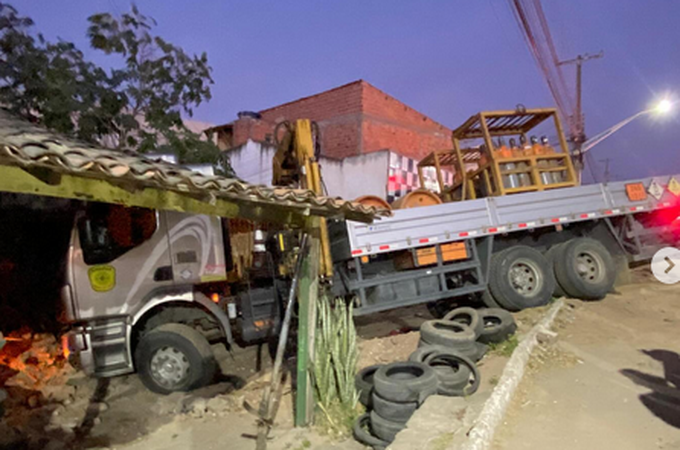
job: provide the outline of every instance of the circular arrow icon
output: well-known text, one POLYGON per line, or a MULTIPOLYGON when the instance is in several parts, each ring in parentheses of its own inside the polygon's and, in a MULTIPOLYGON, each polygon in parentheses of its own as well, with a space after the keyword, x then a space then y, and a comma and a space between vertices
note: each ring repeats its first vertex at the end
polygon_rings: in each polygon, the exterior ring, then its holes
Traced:
POLYGON ((654 276, 661 282, 665 284, 673 284, 680 281, 680 250, 673 247, 665 247, 656 252, 652 258, 651 267, 654 276))

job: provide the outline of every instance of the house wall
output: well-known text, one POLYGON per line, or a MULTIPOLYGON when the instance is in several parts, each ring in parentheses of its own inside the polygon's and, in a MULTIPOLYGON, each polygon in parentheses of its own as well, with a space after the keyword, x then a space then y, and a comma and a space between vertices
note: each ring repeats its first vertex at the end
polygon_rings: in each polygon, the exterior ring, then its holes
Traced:
POLYGON ((228 127, 229 137, 218 142, 231 142, 235 148, 246 143, 249 139, 260 142, 273 143, 275 125, 285 120, 310 119, 318 123, 321 134, 322 154, 327 157, 339 159, 390 149, 402 155, 418 160, 435 150, 451 148, 450 136, 451 130, 366 82, 359 80, 324 92, 260 111, 258 116, 242 116, 228 127))

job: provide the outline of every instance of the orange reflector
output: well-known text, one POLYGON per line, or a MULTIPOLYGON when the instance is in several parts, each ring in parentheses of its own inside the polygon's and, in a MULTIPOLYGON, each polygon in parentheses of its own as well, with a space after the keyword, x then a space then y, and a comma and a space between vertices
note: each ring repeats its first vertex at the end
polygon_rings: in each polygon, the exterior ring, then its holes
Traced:
POLYGON ((215 303, 219 303, 220 298, 218 293, 212 293, 210 299, 215 303))
POLYGON ((61 337, 61 341, 62 353, 64 357, 64 358, 68 359, 70 355, 70 350, 68 346, 68 342, 67 335, 62 335, 61 337))

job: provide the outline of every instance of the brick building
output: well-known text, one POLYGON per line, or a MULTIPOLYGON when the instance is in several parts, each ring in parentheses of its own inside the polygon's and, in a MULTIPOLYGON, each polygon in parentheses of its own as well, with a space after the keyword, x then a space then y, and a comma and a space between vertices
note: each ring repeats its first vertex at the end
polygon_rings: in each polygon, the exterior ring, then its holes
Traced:
POLYGON ((211 129, 222 149, 227 150, 244 144, 249 139, 258 142, 271 142, 275 125, 280 121, 308 118, 319 123, 322 139, 322 155, 338 159, 389 149, 402 155, 418 160, 433 150, 450 148, 451 130, 392 97, 362 79, 336 88, 254 113, 241 113, 239 118, 234 122, 211 129))
MULTIPOLYGON (((451 148, 451 130, 364 81, 359 80, 336 88, 257 112, 241 112, 235 121, 206 130, 206 134, 228 153, 237 175, 249 182, 268 184, 271 179, 271 159, 275 151, 273 134, 277 123, 303 118, 314 120, 319 125, 322 142, 322 172, 330 194, 352 199, 365 194, 378 195, 391 201, 419 186, 416 167, 417 162, 432 151, 451 148)), ((427 188, 435 188, 435 175, 428 170, 425 175, 427 188)))

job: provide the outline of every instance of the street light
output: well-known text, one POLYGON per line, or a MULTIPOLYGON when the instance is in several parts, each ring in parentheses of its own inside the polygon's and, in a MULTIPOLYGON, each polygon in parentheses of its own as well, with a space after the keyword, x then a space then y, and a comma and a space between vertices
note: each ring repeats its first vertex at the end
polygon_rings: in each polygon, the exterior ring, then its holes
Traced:
POLYGON ((666 114, 670 112, 672 110, 673 104, 670 100, 666 99, 662 99, 658 104, 654 109, 655 109, 655 111, 661 114, 666 114))
POLYGON ((673 108, 676 103, 668 99, 663 99, 653 107, 649 109, 641 111, 620 122, 599 134, 584 142, 581 150, 581 154, 585 154, 596 145, 600 143, 613 134, 625 126, 639 117, 649 114, 667 115, 673 108))

